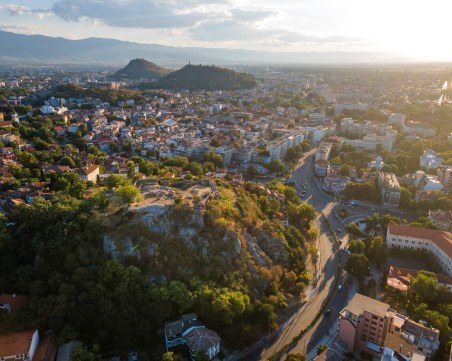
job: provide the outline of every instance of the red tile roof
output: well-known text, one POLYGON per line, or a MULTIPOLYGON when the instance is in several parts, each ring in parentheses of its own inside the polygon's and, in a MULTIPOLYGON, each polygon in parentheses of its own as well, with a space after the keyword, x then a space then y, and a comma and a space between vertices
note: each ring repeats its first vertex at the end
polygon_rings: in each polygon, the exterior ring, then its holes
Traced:
POLYGON ((10 305, 11 312, 12 311, 14 311, 21 307, 27 300, 28 298, 27 296, 21 295, 1 294, 0 297, 0 304, 6 304, 10 305))
POLYGON ((388 229, 390 234, 430 240, 433 242, 441 249, 450 257, 452 258, 452 233, 444 231, 415 227, 404 225, 400 225, 390 224, 388 229))
POLYGON ((0 335, 0 356, 5 358, 11 356, 21 354, 27 354, 30 348, 31 343, 33 335, 36 330, 27 330, 20 332, 0 335))

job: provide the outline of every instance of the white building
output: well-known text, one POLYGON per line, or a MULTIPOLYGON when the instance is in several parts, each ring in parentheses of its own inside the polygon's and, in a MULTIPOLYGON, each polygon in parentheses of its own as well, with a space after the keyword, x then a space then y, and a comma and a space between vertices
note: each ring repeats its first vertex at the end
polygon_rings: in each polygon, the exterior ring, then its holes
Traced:
POLYGON ((335 131, 335 126, 319 126, 315 128, 313 132, 313 142, 317 143, 318 142, 322 141, 323 138, 329 136, 334 135, 335 131))
POLYGON ((443 161, 443 158, 437 153, 432 150, 428 149, 430 150, 425 150, 421 157, 420 158, 420 162, 419 164, 421 168, 432 169, 436 169, 440 167, 443 161))
POLYGON ((276 140, 269 143, 268 149, 272 160, 284 160, 285 156, 286 156, 287 150, 301 143, 304 138, 302 134, 293 134, 280 139, 276 140))
POLYGON ((391 125, 399 125, 403 126, 405 123, 405 114, 399 113, 394 113, 388 116, 388 123, 391 125))
POLYGON ((32 361, 35 355, 39 345, 39 337, 38 330, 28 330, 9 334, 0 335, 0 360, 5 361, 32 361))
POLYGON ((384 150, 392 151, 396 140, 397 135, 395 131, 392 133, 388 133, 385 135, 378 135, 374 133, 371 133, 363 137, 363 139, 349 139, 345 140, 345 144, 353 145, 357 148, 375 151, 379 143, 384 150))
POLYGON ((448 276, 452 276, 452 233, 439 230, 433 230, 424 228, 412 227, 405 225, 401 225, 389 224, 387 232, 386 242, 389 248, 396 247, 417 250, 425 250, 431 252, 442 269, 448 276))
POLYGON ((384 166, 384 162, 381 156, 379 154, 375 159, 374 161, 368 162, 367 166, 372 169, 372 168, 378 170, 382 170, 380 169, 384 166))
POLYGON ((315 163, 315 174, 320 177, 324 177, 328 175, 330 173, 331 169, 330 164, 328 161, 324 160, 317 160, 315 163))

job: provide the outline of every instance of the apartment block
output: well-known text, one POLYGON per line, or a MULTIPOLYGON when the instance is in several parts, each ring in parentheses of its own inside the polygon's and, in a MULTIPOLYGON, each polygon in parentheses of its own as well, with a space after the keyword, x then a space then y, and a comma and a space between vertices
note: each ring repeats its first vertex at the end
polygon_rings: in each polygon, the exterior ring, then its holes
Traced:
POLYGON ((452 277, 452 233, 446 231, 436 230, 400 225, 390 224, 387 231, 386 242, 389 248, 396 247, 417 250, 425 250, 432 253, 437 262, 445 273, 445 274, 452 277))
POLYGON ((416 322, 390 308, 390 305, 356 293, 339 315, 338 339, 342 341, 349 352, 366 352, 375 357, 380 356, 383 360, 389 354, 389 350, 401 357, 395 357, 400 361, 404 360, 409 361, 417 354, 416 360, 431 359, 439 347, 439 331, 423 321, 416 322))
POLYGON ((344 343, 349 352, 365 351, 374 355, 379 353, 380 348, 384 345, 384 341, 389 328, 391 319, 389 313, 390 305, 357 293, 349 302, 347 306, 340 312, 339 317, 338 339, 344 343))
POLYGON ((322 142, 319 146, 315 154, 315 160, 316 162, 320 160, 327 161, 328 161, 329 158, 331 153, 332 147, 332 143, 322 142))
POLYGON ((268 149, 272 160, 284 160, 285 156, 286 156, 287 150, 301 143, 304 139, 303 134, 292 134, 286 137, 270 142, 268 149))
POLYGON ((446 192, 452 192, 452 167, 442 167, 437 169, 437 175, 440 181, 443 185, 446 192))
POLYGON ((394 113, 388 116, 388 123, 391 125, 398 125, 403 126, 405 123, 405 114, 399 113, 394 113))
POLYGON ((399 203, 400 199, 400 186, 396 176, 392 173, 378 172, 378 185, 382 200, 382 203, 386 205, 391 206, 397 207, 399 203))
POLYGON ((331 170, 330 163, 327 161, 320 159, 315 162, 315 174, 320 177, 324 177, 328 175, 329 174, 331 170))

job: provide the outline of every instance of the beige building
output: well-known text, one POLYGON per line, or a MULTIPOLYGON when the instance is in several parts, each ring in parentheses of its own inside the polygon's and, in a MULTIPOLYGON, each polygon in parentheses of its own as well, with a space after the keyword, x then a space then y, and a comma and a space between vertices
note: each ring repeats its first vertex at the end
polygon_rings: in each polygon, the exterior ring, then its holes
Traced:
POLYGON ((439 331, 422 322, 417 323, 391 309, 389 304, 384 303, 360 294, 355 294, 346 307, 339 313, 338 339, 342 341, 349 352, 357 352, 364 351, 374 356, 384 356, 389 348, 406 359, 417 354, 420 360, 433 357, 439 346, 439 331))
POLYGON ((81 180, 95 182, 93 183, 97 183, 97 178, 100 172, 100 167, 97 165, 87 165, 81 168, 75 169, 75 171, 79 176, 81 180))
POLYGON ((387 231, 386 242, 389 248, 396 247, 417 250, 426 250, 433 254, 437 262, 448 276, 452 276, 452 233, 446 231, 436 230, 400 225, 390 224, 387 231))
POLYGON ((315 160, 316 162, 320 160, 327 161, 328 161, 329 158, 331 153, 332 147, 332 143, 324 142, 322 142, 318 147, 318 148, 315 154, 315 160))

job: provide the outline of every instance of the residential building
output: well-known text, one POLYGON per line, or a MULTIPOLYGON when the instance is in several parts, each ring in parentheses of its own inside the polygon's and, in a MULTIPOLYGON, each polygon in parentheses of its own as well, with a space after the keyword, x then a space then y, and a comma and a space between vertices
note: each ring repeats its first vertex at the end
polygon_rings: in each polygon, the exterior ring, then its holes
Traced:
POLYGON ((328 161, 321 159, 320 159, 315 162, 315 174, 320 177, 324 177, 328 175, 330 173, 331 169, 330 164, 328 161))
POLYGON ((332 147, 332 143, 322 142, 318 147, 318 148, 315 154, 315 160, 316 162, 319 160, 328 161, 329 158, 331 153, 332 147))
POLYGON ((411 357, 416 353, 419 361, 424 358, 431 359, 439 347, 439 331, 422 321, 418 323, 392 310, 388 304, 379 301, 357 293, 353 297, 339 315, 338 339, 342 341, 349 352, 357 352, 364 351, 375 357, 380 355, 382 360, 392 361, 390 350, 394 351, 404 358, 397 358, 398 361, 412 361, 411 357))
POLYGON ((436 135, 436 128, 431 126, 426 126, 422 125, 421 126, 419 122, 409 121, 408 120, 407 125, 402 126, 402 133, 412 135, 414 134, 424 138, 433 137, 436 135))
POLYGON ((388 116, 388 123, 391 125, 396 125, 403 126, 405 123, 405 114, 399 113, 392 113, 392 114, 388 116))
POLYGON ((167 351, 171 348, 184 344, 188 347, 192 360, 195 360, 197 355, 200 353, 204 353, 208 358, 210 360, 214 359, 220 351, 220 344, 221 340, 216 332, 208 329, 198 320, 195 313, 183 315, 179 320, 165 323, 164 330, 166 347, 167 351))
MULTIPOLYGON (((418 271, 416 270, 398 267, 390 264, 387 279, 387 285, 391 287, 395 288, 403 292, 407 292, 410 286, 411 278, 416 278, 418 271)), ((437 279, 438 281, 437 286, 443 286, 449 288, 452 292, 452 277, 440 274, 436 274, 437 279)))
POLYGON ((60 346, 59 346, 57 354, 56 361, 72 361, 72 352, 76 349, 83 345, 80 341, 74 340, 72 341, 68 342, 60 346))
POLYGON ((292 134, 281 139, 276 140, 269 143, 268 149, 272 160, 284 160, 287 150, 301 143, 304 138, 302 134, 292 134))
POLYGON ((97 178, 99 174, 100 170, 99 166, 97 165, 87 165, 83 167, 75 169, 74 171, 78 174, 81 180, 95 182, 93 183, 97 183, 97 178))
POLYGON ((440 210, 434 211, 430 210, 428 216, 428 218, 438 229, 446 231, 452 231, 452 211, 446 211, 440 210))
POLYGON ((391 206, 397 207, 399 203, 400 199, 400 186, 396 176, 392 173, 378 172, 378 185, 382 200, 382 203, 391 206))
POLYGON ((367 163, 368 168, 379 170, 384 166, 384 162, 382 157, 379 155, 372 161, 367 163))
POLYGON ((344 110, 356 110, 367 111, 368 107, 368 105, 364 103, 339 103, 335 105, 335 115, 341 114, 340 113, 344 110))
POLYGON ((432 169, 436 169, 440 167, 442 162, 443 162, 443 158, 437 153, 432 150, 429 149, 424 151, 420 158, 420 162, 419 164, 421 168, 432 169))
POLYGON ((396 140, 396 136, 397 136, 396 132, 392 132, 385 135, 379 135, 374 133, 370 133, 366 135, 361 139, 346 139, 345 144, 353 145, 357 148, 369 150, 376 151, 379 146, 383 149, 390 151, 392 151, 396 140))
POLYGON ((387 331, 390 325, 391 319, 389 312, 389 304, 387 304, 357 293, 353 297, 345 308, 340 312, 339 316, 338 339, 344 343, 348 352, 364 351, 374 355, 378 354, 384 343, 387 331))
POLYGON ((386 241, 388 247, 393 248, 391 247, 407 248, 415 250, 425 250, 431 253, 446 275, 452 276, 452 233, 446 231, 407 226, 408 225, 400 225, 390 224, 388 227, 386 241))
POLYGON ((35 355, 37 351, 39 344, 39 335, 37 329, 23 331, 7 334, 0 335, 0 360, 5 361, 33 361, 35 355))
POLYGON ((452 167, 448 166, 444 167, 442 167, 437 169, 437 174, 440 181, 443 185, 446 192, 452 192, 452 167))
POLYGON ((332 125, 328 126, 319 126, 314 129, 312 137, 313 141, 313 142, 317 143, 321 141, 326 137, 334 135, 336 129, 335 125, 332 125))

